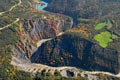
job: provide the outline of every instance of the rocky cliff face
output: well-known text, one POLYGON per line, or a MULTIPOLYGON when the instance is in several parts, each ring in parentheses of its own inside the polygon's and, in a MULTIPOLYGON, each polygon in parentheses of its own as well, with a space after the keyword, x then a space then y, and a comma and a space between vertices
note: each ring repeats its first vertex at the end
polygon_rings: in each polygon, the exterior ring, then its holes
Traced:
POLYGON ((14 49, 14 56, 15 54, 17 58, 24 59, 29 59, 26 61, 30 61, 30 59, 32 63, 38 63, 45 64, 51 66, 69 66, 86 69, 87 70, 95 70, 106 71, 114 73, 118 73, 119 71, 119 53, 117 50, 108 48, 103 48, 92 42, 88 40, 83 38, 77 33, 73 33, 67 32, 69 33, 64 33, 64 35, 56 37, 61 32, 63 32, 71 28, 73 23, 71 18, 67 17, 64 16, 64 18, 61 16, 57 17, 53 16, 47 16, 43 18, 36 18, 28 19, 23 20, 23 23, 21 23, 19 30, 17 33, 18 34, 20 39, 19 40, 14 49), (50 38, 52 39, 44 43, 38 48, 37 43, 41 40, 45 39, 49 39, 50 38))
POLYGON ((117 50, 107 48, 103 48, 83 38, 77 33, 65 33, 65 34, 59 37, 56 37, 56 38, 41 45, 38 49, 31 57, 31 61, 34 63, 40 63, 45 64, 51 66, 72 66, 85 69, 86 70, 91 70, 96 71, 94 70, 102 71, 106 71, 114 73, 118 73, 119 71, 119 53, 118 54, 117 50))
MULTIPOLYGON (((58 15, 58 13, 56 16, 49 13, 51 15, 43 16, 42 18, 38 18, 26 19, 21 23, 18 33, 20 39, 16 45, 15 46, 14 53, 18 58, 23 59, 30 59, 32 63, 40 63, 45 64, 51 66, 69 66, 86 69, 86 70, 90 70, 94 71, 95 70, 102 71, 106 71, 114 73, 118 73, 120 68, 119 69, 120 65, 119 54, 118 50, 111 48, 103 48, 92 42, 84 38, 77 33, 65 33, 65 34, 61 36, 56 36, 61 32, 63 32, 71 28, 73 23, 72 19, 68 17, 62 15, 58 15), (42 39, 52 39, 44 43, 38 48, 37 44, 40 40, 44 40, 42 39)), ((83 18, 90 18, 95 16, 97 17, 98 17, 98 15, 96 16, 96 13, 98 14, 99 12, 100 11, 95 11, 93 5, 92 7, 90 3, 88 7, 87 4, 85 6, 81 5, 84 3, 85 4, 87 0, 85 1, 81 1, 80 3, 76 2, 79 0, 71 1, 69 5, 67 4, 69 0, 61 0, 61 2, 53 0, 54 1, 49 5, 54 4, 49 10, 51 9, 56 11, 56 12, 60 12, 60 11, 65 14, 72 16, 73 18, 77 18, 80 16, 83 18), (63 8, 56 7, 56 3, 62 5, 60 4, 65 5, 61 7, 63 8), (87 9, 90 5, 91 7, 89 11, 93 10, 92 11, 94 12, 87 12, 87 15, 86 13, 87 9), (84 11, 83 12, 83 14, 78 15, 80 10, 84 11), (76 6, 75 9, 72 9, 72 6, 76 6), (94 13, 93 16, 90 14, 94 13), (82 10, 85 8, 85 11, 82 10), (53 9, 53 7, 55 8, 57 9, 53 9), (80 7, 80 9, 77 8, 80 7), (68 10, 67 11, 67 12, 64 11, 68 10), (64 3, 66 4, 61 4, 64 3), (69 10, 68 8, 69 6, 69 10)), ((102 10, 104 10, 100 8, 100 7, 98 8, 102 10)), ((104 14, 103 12, 101 15, 104 14)), ((88 30, 91 28, 87 29, 88 30)))
POLYGON ((28 19, 28 20, 26 19, 22 22, 24 23, 21 23, 18 33, 20 39, 16 45, 15 46, 14 53, 17 57, 22 58, 26 58, 26 59, 30 58, 31 54, 37 49, 37 43, 42 39, 46 39, 55 37, 58 33, 59 35, 59 33, 71 28, 72 26, 72 19, 68 17, 58 16, 48 15, 50 16, 44 16, 44 18, 38 18, 28 19))

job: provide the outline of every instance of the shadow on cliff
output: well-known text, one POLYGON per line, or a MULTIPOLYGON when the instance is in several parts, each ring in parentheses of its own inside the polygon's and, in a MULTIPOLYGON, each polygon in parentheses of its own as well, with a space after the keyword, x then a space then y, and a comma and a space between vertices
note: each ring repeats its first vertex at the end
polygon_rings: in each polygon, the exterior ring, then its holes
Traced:
POLYGON ((105 48, 103 48, 94 43, 83 38, 78 34, 74 34, 68 33, 56 38, 51 40, 52 41, 47 41, 47 42, 42 44, 38 49, 30 58, 32 63, 39 63, 55 67, 66 66, 70 66, 80 68, 87 70, 98 71, 106 71, 114 73, 118 73, 119 66, 118 57, 118 52, 116 50, 105 48))

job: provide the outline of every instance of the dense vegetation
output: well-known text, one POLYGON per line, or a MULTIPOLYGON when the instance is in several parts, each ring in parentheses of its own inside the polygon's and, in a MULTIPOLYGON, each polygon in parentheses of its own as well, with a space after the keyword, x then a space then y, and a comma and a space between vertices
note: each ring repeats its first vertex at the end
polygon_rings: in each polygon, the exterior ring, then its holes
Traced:
POLYGON ((69 15, 75 19, 79 17, 86 18, 86 19, 94 17, 101 17, 107 14, 107 13, 111 13, 110 12, 119 10, 119 3, 120 1, 118 0, 115 1, 115 0, 108 1, 104 0, 83 0, 85 1, 81 0, 76 0, 72 1, 66 0, 61 0, 57 1, 55 0, 51 0, 51 1, 50 5, 45 9, 47 10, 55 12, 63 13, 64 14, 69 15), (116 4, 118 5, 113 5, 116 4))
POLYGON ((9 7, 11 7, 19 2, 19 0, 1 0, 0 3, 0 12, 6 11, 7 10, 11 8, 9 7), (8 3, 9 3, 9 4, 8 5, 8 3))
MULTIPOLYGON (((19 36, 17 34, 17 29, 18 31, 17 27, 19 27, 18 23, 13 23, 15 24, 10 24, 12 25, 8 28, 1 30, 0 31, 0 59, 1 57, 0 62, 0 80, 33 80, 33 75, 32 75, 29 73, 25 73, 24 71, 20 71, 15 68, 17 67, 15 67, 10 64, 11 62, 12 55, 11 57, 12 53, 13 54, 12 50, 14 47, 14 46, 19 39, 19 36)), ((23 18, 25 14, 22 13, 28 9, 22 8, 25 6, 21 7, 19 6, 15 8, 10 12, 7 12, 2 15, 0 15, 0 27, 3 27, 13 22, 16 18, 21 17, 21 19, 23 18)), ((19 0, 0 0, 0 12, 7 11, 13 6, 19 2, 19 0)), ((22 4, 25 5, 27 7, 30 5, 26 5, 27 2, 23 0, 24 3, 22 4)))
MULTIPOLYGON (((12 49, 13 49, 15 44, 19 41, 19 36, 17 32, 19 27, 20 27, 19 23, 21 22, 16 22, 18 23, 14 23, 8 28, 6 28, 2 30, 0 30, 0 59, 1 57, 0 62, 0 80, 39 80, 44 79, 48 80, 59 79, 67 80, 69 79, 67 78, 64 78, 60 76, 62 75, 58 75, 58 77, 53 75, 49 75, 48 77, 48 75, 44 73, 46 75, 41 75, 41 73, 35 74, 37 75, 31 75, 33 74, 22 71, 19 71, 16 67, 11 65, 10 63, 11 63, 12 56, 13 54, 12 49)), ((33 1, 31 0, 27 0, 29 1, 23 0, 22 1, 22 5, 20 6, 18 6, 11 11, 9 12, 7 12, 0 16, 0 24, 1 22, 0 26, 1 28, 13 22, 16 18, 20 18, 20 20, 23 20, 31 17, 33 14, 30 9, 30 5, 26 4, 33 1)), ((20 1, 17 0, 15 1, 7 0, 3 0, 5 1, 0 1, 0 3, 4 3, 0 5, 1 7, 1 11, 5 11, 9 9, 20 1)), ((41 14, 37 13, 33 13, 35 14, 37 14, 33 16, 38 18, 37 16, 41 17, 41 14)), ((83 78, 83 80, 88 80, 85 78, 83 78)), ((74 79, 73 78, 69 78, 70 79, 74 79)))
POLYGON ((7 46, 2 47, 4 46, 0 47, 0 80, 27 80, 25 79, 29 80, 33 80, 33 76, 29 73, 26 73, 22 71, 17 70, 16 67, 15 67, 11 65, 10 66, 11 58, 12 51, 13 45, 11 44, 7 44, 9 43, 5 44, 7 46))
POLYGON ((120 26, 119 27, 120 23, 120 19, 117 17, 120 16, 120 1, 118 0, 108 0, 110 1, 106 0, 76 0, 72 1, 66 0, 58 0, 60 1, 55 0, 51 0, 51 1, 47 8, 46 9, 46 10, 58 13, 60 13, 71 16, 74 20, 75 23, 77 23, 77 26, 81 29, 85 31, 81 31, 79 32, 83 34, 83 35, 87 33, 88 36, 91 41, 92 39, 94 43, 94 36, 101 32, 106 31, 108 31, 112 34, 110 35, 115 35, 117 39, 113 40, 114 41, 110 43, 109 48, 113 48, 119 50, 120 47, 118 47, 120 44, 119 36, 120 32, 119 30, 120 26), (96 25, 97 24, 99 25, 96 25))
MULTIPOLYGON (((52 3, 45 9, 53 12, 62 13, 70 16, 78 23, 77 28, 68 31, 69 33, 66 38, 69 38, 70 36, 70 40, 67 40, 67 42, 64 40, 61 41, 64 42, 68 44, 68 45, 64 46, 66 49, 67 50, 69 48, 71 52, 77 53, 77 49, 75 47, 74 49, 72 48, 76 46, 79 47, 76 42, 77 40, 79 43, 79 38, 77 37, 82 37, 88 40, 93 42, 95 36, 95 39, 101 46, 106 47, 110 41, 109 49, 110 48, 113 48, 119 50, 120 48, 120 39, 119 41, 120 33, 119 29, 120 27, 120 21, 118 16, 120 16, 120 12, 119 11, 120 7, 119 0, 83 0, 58 0, 46 0, 52 3), (96 27, 96 31, 95 28, 96 23, 100 23, 98 22, 105 22, 107 23, 107 27, 105 27, 106 25, 105 23, 99 24, 96 27), (69 47, 69 44, 72 42, 72 43, 69 47), (111 43, 111 39, 112 38, 113 43, 112 41, 111 43)), ((16 67, 15 67, 10 64, 11 60, 12 50, 14 47, 14 46, 19 39, 19 35, 17 33, 18 27, 20 26, 19 24, 20 22, 19 22, 11 25, 10 27, 0 31, 0 76, 0 80, 52 80, 56 79, 61 80, 87 80, 87 78, 80 77, 76 79, 77 78, 71 77, 73 78, 65 78, 60 76, 62 75, 58 75, 54 76, 48 73, 37 73, 34 77, 32 74, 22 71, 17 70, 16 67)), ((31 3, 34 1, 32 0, 22 0, 22 4, 13 9, 13 10, 2 15, 0 15, 0 28, 5 26, 11 23, 17 19, 15 18, 20 18, 21 22, 22 20, 30 18, 29 19, 34 16, 35 17, 42 16, 41 13, 35 13, 31 12, 31 3)), ((6 11, 19 2, 19 0, 0 0, 0 12, 6 11)), ((87 63, 90 65, 93 64, 88 57, 86 58, 84 58, 89 60, 87 63)), ((105 77, 105 79, 110 79, 117 80, 118 78, 105 77)), ((106 56, 108 55, 102 53, 103 56, 108 58, 110 56, 106 56)), ((116 65, 118 63, 113 60, 112 61, 115 62, 116 65)), ((97 55, 102 54, 100 53, 98 54, 94 54, 97 55)), ((110 65, 106 65, 104 66, 108 66, 110 65)))

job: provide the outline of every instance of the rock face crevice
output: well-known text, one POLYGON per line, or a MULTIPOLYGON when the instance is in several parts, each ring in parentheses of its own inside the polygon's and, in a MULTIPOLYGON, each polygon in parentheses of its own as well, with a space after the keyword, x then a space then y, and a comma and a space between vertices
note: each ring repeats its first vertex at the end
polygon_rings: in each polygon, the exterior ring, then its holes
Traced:
POLYGON ((53 17, 45 18, 46 19, 41 18, 25 19, 21 24, 17 33, 19 37, 19 41, 17 42, 13 51, 15 56, 18 57, 22 59, 29 59, 33 52, 35 52, 37 50, 37 46, 40 46, 36 44, 38 44, 40 40, 51 38, 52 38, 58 35, 59 33, 71 28, 72 27, 72 23, 73 23, 71 18, 63 16, 56 17, 52 16, 53 17))
POLYGON ((76 34, 76 35, 70 33, 66 33, 61 36, 51 40, 41 45, 38 49, 31 57, 31 62, 36 63, 40 63, 51 66, 55 67, 64 66, 70 66, 80 68, 87 70, 98 71, 106 71, 114 73, 118 73, 119 71, 119 63, 118 58, 119 52, 118 54, 117 50, 107 48, 103 48, 92 42, 87 40, 76 34))

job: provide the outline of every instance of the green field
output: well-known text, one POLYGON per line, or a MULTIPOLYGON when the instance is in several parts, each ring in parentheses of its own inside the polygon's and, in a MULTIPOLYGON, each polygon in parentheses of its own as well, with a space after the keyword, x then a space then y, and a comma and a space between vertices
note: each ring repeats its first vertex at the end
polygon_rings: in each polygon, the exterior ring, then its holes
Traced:
POLYGON ((99 33, 101 34, 97 34, 94 38, 99 44, 101 46, 105 48, 106 47, 107 47, 109 42, 112 42, 111 36, 112 37, 111 33, 107 31, 104 32, 99 33))
POLYGON ((104 23, 99 23, 95 26, 95 30, 99 30, 105 27, 107 25, 104 21, 104 23))

